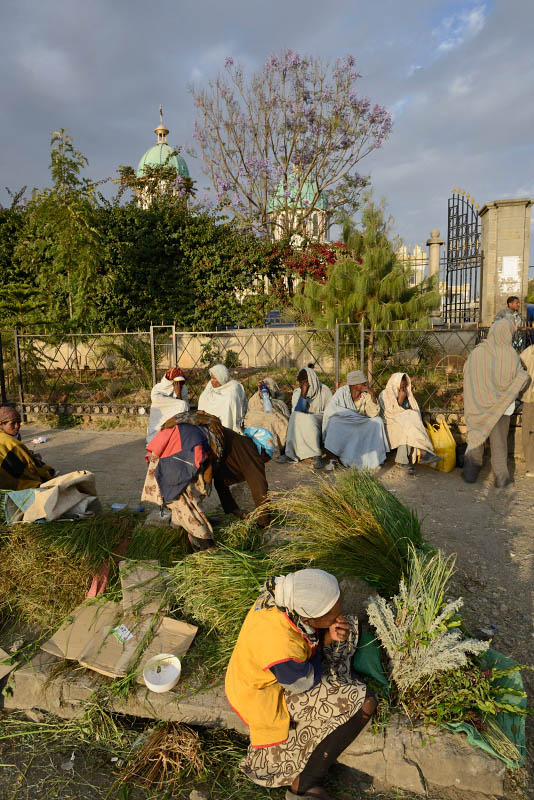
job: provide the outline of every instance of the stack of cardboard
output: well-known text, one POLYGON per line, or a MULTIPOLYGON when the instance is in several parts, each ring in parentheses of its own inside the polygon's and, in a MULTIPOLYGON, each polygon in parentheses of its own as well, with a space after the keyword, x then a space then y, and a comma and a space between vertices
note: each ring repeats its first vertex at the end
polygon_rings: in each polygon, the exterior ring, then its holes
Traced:
POLYGON ((143 683, 143 667, 149 659, 161 653, 171 653, 179 657, 185 655, 198 631, 196 627, 163 615, 165 592, 165 576, 155 562, 132 562, 124 561, 119 565, 122 590, 122 604, 105 600, 101 597, 91 599, 77 607, 49 641, 42 645, 43 650, 60 658, 78 661, 82 666, 113 678, 124 677, 135 667, 136 678, 139 683, 143 683))

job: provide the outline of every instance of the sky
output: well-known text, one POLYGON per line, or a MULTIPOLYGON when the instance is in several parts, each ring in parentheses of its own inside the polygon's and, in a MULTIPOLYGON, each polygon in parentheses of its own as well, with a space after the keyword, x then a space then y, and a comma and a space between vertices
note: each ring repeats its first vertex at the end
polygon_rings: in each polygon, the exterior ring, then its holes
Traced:
MULTIPOLYGON (((241 63, 246 72, 259 68, 271 53, 287 48, 329 60, 351 53, 361 74, 357 90, 393 113, 394 127, 384 146, 361 161, 358 171, 370 176, 376 198, 385 197, 397 232, 407 244, 424 243, 435 226, 446 236, 447 200, 453 187, 464 187, 480 204, 505 197, 534 197, 534 61, 532 54, 534 6, 530 0, 339 0, 329 3, 322 0, 160 0, 156 3, 124 0, 4 0, 0 36, 0 115, 1 157, 0 204, 10 202, 4 186, 14 190, 47 186, 50 132, 64 126, 89 160, 88 174, 96 180, 113 175, 121 163, 136 166, 144 151, 155 142, 153 130, 159 119, 159 104, 163 104, 170 144, 186 148, 193 143, 194 106, 189 88, 202 86, 221 71, 228 56, 241 63)), ((201 193, 210 186, 200 160, 184 154, 201 193)), ((532 243, 529 263, 534 264, 532 243)))

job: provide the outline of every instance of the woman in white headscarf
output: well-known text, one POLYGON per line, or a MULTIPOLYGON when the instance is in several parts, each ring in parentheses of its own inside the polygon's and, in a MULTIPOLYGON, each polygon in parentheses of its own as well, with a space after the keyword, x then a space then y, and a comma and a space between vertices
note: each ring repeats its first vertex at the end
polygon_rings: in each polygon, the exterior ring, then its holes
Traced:
POLYGON ((166 421, 177 414, 189 412, 188 392, 183 371, 178 366, 167 370, 161 381, 153 386, 151 393, 151 407, 146 439, 146 445, 150 443, 166 421))
POLYGON ((342 615, 342 598, 337 578, 318 569, 304 569, 289 575, 272 578, 267 581, 260 596, 249 612, 242 627, 226 673, 226 695, 232 707, 249 728, 251 743, 240 769, 255 783, 269 787, 289 786, 286 799, 308 796, 326 800, 330 797, 321 786, 322 780, 339 755, 361 731, 373 714, 376 703, 364 684, 351 676, 351 662, 357 644, 358 626, 356 618, 342 615))
POLYGON ((356 370, 347 373, 347 384, 339 388, 326 409, 323 420, 323 428, 326 449, 338 457, 343 465, 360 469, 377 469, 385 460, 389 447, 379 406, 363 371, 356 370))
POLYGON ((405 467, 413 474, 415 473, 415 457, 417 450, 422 452, 421 463, 431 463, 438 460, 434 452, 432 444, 424 427, 418 404, 413 394, 410 377, 403 373, 394 373, 388 381, 385 388, 379 395, 379 403, 383 413, 390 448, 397 451, 395 461, 398 466, 405 467))
POLYGON ((288 426, 285 456, 278 458, 282 462, 293 462, 313 457, 315 469, 321 469, 323 465, 322 454, 322 426, 323 414, 332 396, 329 388, 320 382, 316 372, 310 367, 301 369, 297 377, 299 387, 294 390, 292 398, 292 412, 288 426))
POLYGON ((223 426, 239 433, 243 433, 243 423, 247 408, 247 400, 244 388, 239 382, 230 378, 229 370, 222 363, 209 368, 210 380, 201 394, 198 403, 198 410, 213 414, 219 418, 223 426))

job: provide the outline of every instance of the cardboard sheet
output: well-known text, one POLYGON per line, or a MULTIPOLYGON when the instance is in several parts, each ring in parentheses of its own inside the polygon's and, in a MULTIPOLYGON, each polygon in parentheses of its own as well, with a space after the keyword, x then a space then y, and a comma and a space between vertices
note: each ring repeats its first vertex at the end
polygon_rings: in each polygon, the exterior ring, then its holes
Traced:
MULTIPOLYGON (((16 662, 12 664, 0 663, 0 676, 0 680, 12 671, 17 666, 16 662)), ((10 654, 1 648, 0 649, 0 662, 4 661, 6 659, 10 658, 10 654)))
POLYGON ((80 665, 110 677, 125 677, 134 662, 144 638, 156 620, 152 615, 139 616, 128 613, 121 615, 119 619, 116 618, 102 630, 98 636, 94 636, 80 655, 78 659, 80 665))
POLYGON ((88 647, 92 640, 102 641, 104 634, 122 614, 121 606, 115 603, 99 599, 87 601, 76 608, 69 617, 49 640, 41 646, 44 651, 61 658, 73 660, 78 660, 82 654, 88 647))
POLYGON ((146 614, 156 614, 160 609, 165 588, 165 573, 158 566, 159 561, 134 561, 122 560, 119 565, 122 594, 122 607, 125 612, 135 609, 137 613, 146 614))

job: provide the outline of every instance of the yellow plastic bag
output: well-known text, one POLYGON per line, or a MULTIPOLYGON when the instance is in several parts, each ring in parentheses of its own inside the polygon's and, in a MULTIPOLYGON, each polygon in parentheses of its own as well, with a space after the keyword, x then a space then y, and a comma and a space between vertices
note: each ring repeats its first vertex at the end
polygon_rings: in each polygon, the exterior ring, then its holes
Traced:
POLYGON ((435 469, 445 472, 450 472, 456 467, 456 442, 446 421, 443 419, 437 424, 425 423, 428 435, 432 443, 435 454, 443 460, 428 465, 435 469))

